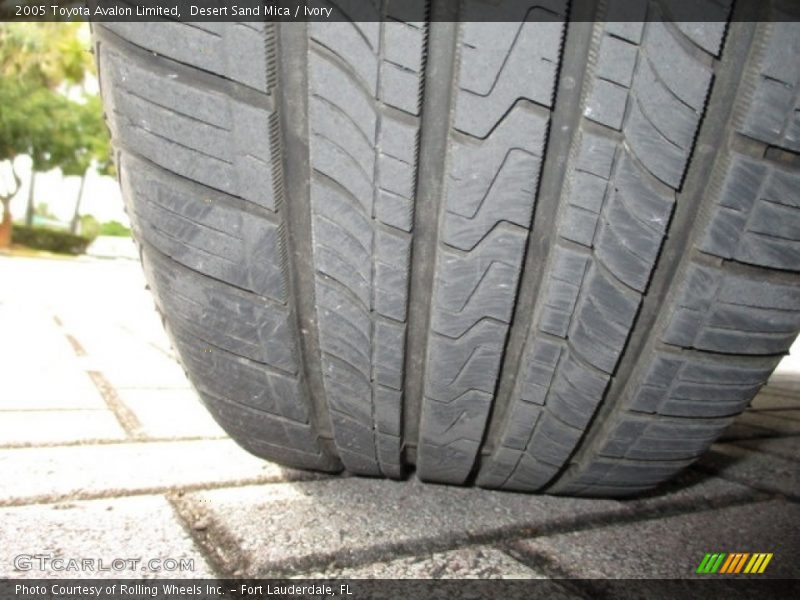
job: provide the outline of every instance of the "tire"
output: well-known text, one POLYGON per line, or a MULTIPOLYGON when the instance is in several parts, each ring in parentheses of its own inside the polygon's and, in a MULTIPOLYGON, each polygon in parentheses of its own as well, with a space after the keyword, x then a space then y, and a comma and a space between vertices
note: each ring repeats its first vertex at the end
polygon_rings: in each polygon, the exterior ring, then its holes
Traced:
POLYGON ((147 278, 184 367, 212 416, 247 450, 278 463, 308 469, 401 479, 413 469, 423 481, 585 496, 629 496, 654 487, 696 460, 748 404, 788 349, 800 328, 800 25, 780 20, 791 3, 739 3, 734 13, 711 2, 717 22, 662 23, 656 7, 639 22, 614 21, 615 0, 596 10, 594 3, 531 2, 525 21, 478 24, 482 2, 466 0, 459 9, 435 0, 398 16, 384 1, 383 22, 291 23, 109 23, 94 26, 101 85, 122 186, 147 278))

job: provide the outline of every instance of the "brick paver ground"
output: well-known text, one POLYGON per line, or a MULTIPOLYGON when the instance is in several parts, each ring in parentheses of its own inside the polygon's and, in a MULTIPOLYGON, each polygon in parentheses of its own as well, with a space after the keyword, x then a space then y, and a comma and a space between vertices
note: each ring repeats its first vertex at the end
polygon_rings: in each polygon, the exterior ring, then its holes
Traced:
POLYGON ((689 577, 705 551, 774 551, 774 563, 766 574, 797 577, 800 546, 800 363, 788 358, 752 405, 705 458, 677 479, 644 498, 625 501, 558 498, 399 482, 318 475, 283 468, 252 457, 229 440, 201 406, 175 359, 135 260, 50 260, 0 256, 0 373, 0 577, 62 576, 57 569, 25 571, 14 566, 19 554, 43 554, 64 558, 189 560, 194 570, 66 573, 70 576, 189 577, 240 576, 442 578, 689 577))

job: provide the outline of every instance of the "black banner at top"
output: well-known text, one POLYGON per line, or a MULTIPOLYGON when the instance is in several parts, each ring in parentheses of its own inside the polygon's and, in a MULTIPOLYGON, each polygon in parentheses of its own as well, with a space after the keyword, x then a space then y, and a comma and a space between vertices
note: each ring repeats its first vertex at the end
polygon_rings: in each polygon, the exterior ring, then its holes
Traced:
POLYGON ((290 22, 325 22, 394 20, 416 22, 435 20, 471 22, 510 22, 573 19, 608 21, 626 22, 630 21, 721 22, 732 20, 763 21, 800 21, 800 1, 796 0, 84 0, 0 0, 0 21, 118 21, 159 22, 163 21, 224 22, 252 22, 267 21, 290 22))

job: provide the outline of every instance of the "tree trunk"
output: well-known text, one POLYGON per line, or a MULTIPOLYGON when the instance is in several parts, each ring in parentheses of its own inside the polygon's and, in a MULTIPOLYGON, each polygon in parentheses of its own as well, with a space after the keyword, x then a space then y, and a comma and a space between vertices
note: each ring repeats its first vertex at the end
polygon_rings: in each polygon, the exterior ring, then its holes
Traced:
POLYGON ((80 215, 80 208, 82 200, 87 173, 88 171, 81 176, 80 185, 78 191, 73 215, 70 226, 70 230, 72 234, 77 234, 78 230, 80 215))
POLYGON ((21 185, 21 180, 15 168, 14 159, 9 159, 10 170, 13 178, 14 186, 12 190, 7 194, 0 197, 0 204, 2 204, 3 212, 2 221, 0 221, 0 249, 9 248, 12 240, 12 216, 10 206, 12 200, 19 190, 21 185))
POLYGON ((9 248, 11 244, 12 224, 12 218, 10 208, 11 197, 6 198, 2 198, 3 215, 2 220, 0 223, 0 249, 9 248))
POLYGON ((35 199, 35 182, 36 172, 32 167, 31 172, 26 211, 25 220, 25 224, 29 227, 33 225, 33 220, 35 209, 34 203, 35 199))

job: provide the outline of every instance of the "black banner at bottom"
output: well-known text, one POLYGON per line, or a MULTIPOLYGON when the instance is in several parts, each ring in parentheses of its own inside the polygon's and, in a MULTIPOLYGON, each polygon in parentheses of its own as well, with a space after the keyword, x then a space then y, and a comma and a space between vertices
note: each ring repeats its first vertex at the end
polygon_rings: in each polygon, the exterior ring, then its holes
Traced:
POLYGON ((717 576, 704 579, 676 579, 670 580, 634 579, 590 580, 585 579, 499 580, 271 580, 212 579, 192 580, 57 579, 0 579, 0 600, 17 600, 213 600, 222 599, 239 600, 284 599, 322 599, 341 600, 427 598, 448 600, 467 599, 534 600, 538 599, 557 600, 572 598, 611 599, 709 598, 713 599, 762 598, 800 598, 800 580, 783 580, 752 578, 725 578, 717 576))

